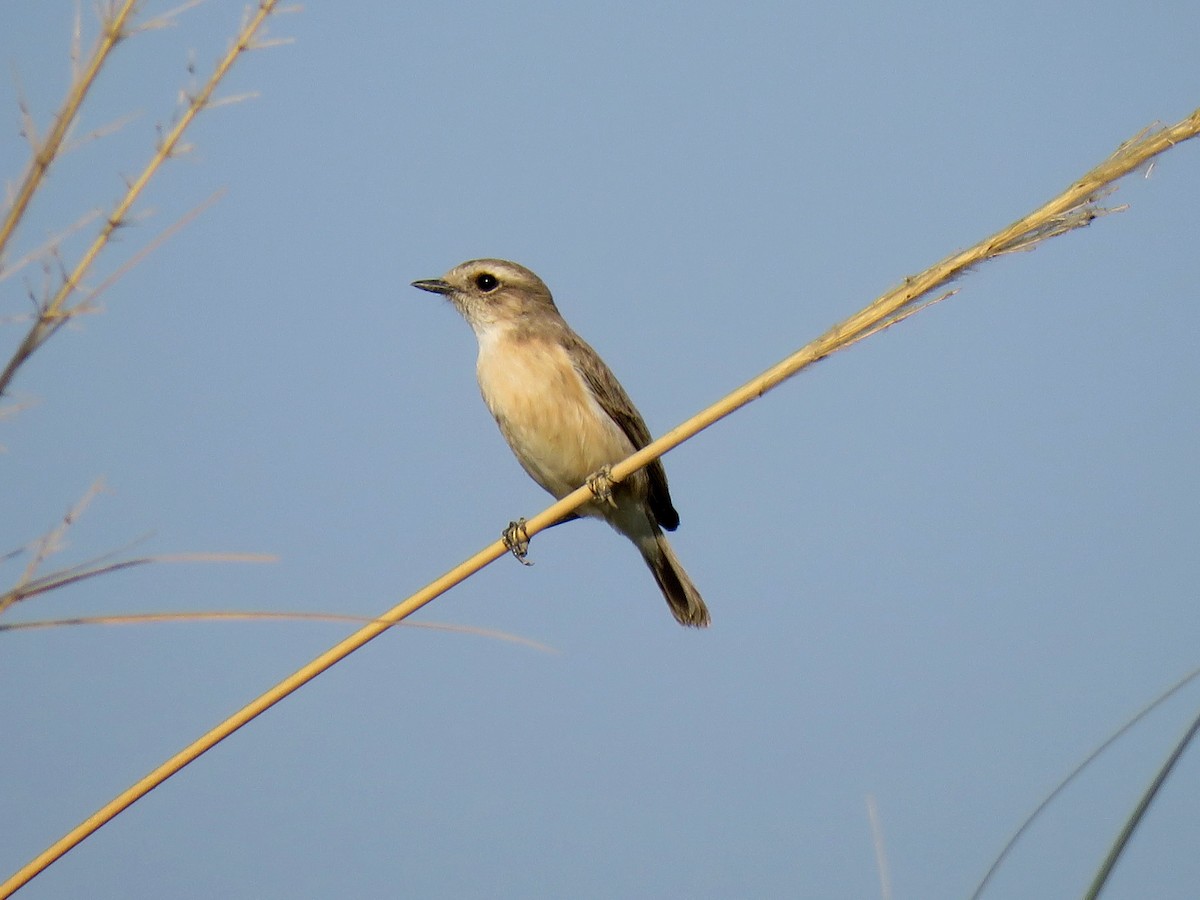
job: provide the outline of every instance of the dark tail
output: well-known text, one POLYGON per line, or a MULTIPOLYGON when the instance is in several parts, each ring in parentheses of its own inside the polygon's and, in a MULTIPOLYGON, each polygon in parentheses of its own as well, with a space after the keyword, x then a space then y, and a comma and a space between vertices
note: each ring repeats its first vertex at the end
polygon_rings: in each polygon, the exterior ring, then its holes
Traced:
POLYGON ((682 625, 693 627, 707 627, 710 623, 710 615, 702 598, 680 563, 666 537, 656 527, 653 546, 648 541, 641 545, 643 556, 667 602, 674 617, 682 625))

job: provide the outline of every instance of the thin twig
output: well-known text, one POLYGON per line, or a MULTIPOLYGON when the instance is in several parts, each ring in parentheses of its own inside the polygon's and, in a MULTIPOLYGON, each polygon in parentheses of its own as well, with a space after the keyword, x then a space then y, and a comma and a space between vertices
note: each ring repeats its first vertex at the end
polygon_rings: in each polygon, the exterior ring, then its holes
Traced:
POLYGON ((881 900, 892 900, 893 896, 891 880, 882 828, 879 817, 876 799, 873 794, 867 794, 866 799, 868 815, 880 884, 880 892, 881 900))
POLYGON ((140 118, 140 113, 130 113, 104 125, 99 126, 81 137, 64 144, 61 151, 61 155, 67 155, 82 148, 89 143, 111 136, 140 118))
POLYGON ((14 275, 30 263, 40 260, 56 251, 59 246, 66 238, 90 224, 100 214, 99 210, 93 210, 81 216, 78 220, 52 236, 39 246, 31 250, 8 266, 0 270, 0 282, 14 275))
POLYGON ((180 218, 151 241, 144 246, 96 288, 89 292, 87 297, 77 305, 85 309, 126 274, 197 218, 224 195, 225 189, 221 188, 180 218))
MULTIPOLYGON (((370 623, 378 620, 368 616, 315 612, 259 611, 185 611, 187 612, 123 614, 0 623, 0 633, 70 626, 93 625, 130 625, 209 621, 232 622, 265 620, 370 623)), ((409 627, 480 636, 518 644, 546 653, 559 654, 557 649, 525 637, 507 632, 451 623, 417 622, 408 621, 400 624, 409 627)))
POLYGON ((167 554, 133 558, 92 566, 84 565, 56 571, 40 577, 25 580, 0 596, 0 612, 17 603, 45 593, 101 575, 154 563, 199 563, 221 562, 262 563, 277 562, 277 557, 267 554, 231 553, 185 553, 181 554, 167 554))
POLYGON ((134 30, 140 32, 162 29, 174 26, 179 16, 201 5, 206 0, 186 0, 186 2, 166 11, 151 19, 146 20, 138 24, 134 30))
MULTIPOLYGON (((33 580, 38 569, 45 560, 62 549, 62 540, 68 530, 81 516, 99 493, 104 490, 104 479, 97 479, 77 502, 70 508, 57 525, 37 541, 35 550, 22 574, 11 592, 19 592, 33 580)), ((0 596, 0 613, 15 600, 6 601, 8 594, 0 596)))

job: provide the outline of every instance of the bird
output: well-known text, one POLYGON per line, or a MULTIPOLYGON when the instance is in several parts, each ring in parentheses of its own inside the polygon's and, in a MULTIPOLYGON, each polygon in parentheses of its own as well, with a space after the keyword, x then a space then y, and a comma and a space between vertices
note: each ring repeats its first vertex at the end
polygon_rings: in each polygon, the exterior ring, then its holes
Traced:
MULTIPOLYGON (((446 297, 471 327, 478 341, 476 373, 482 397, 518 462, 537 484, 558 499, 589 483, 597 496, 581 505, 576 514, 602 519, 637 546, 676 620, 684 626, 705 627, 711 623, 708 609, 663 532, 677 529, 680 516, 672 504, 663 463, 656 459, 615 486, 607 477, 608 468, 650 443, 651 435, 645 421, 616 377, 592 347, 573 331, 559 311, 548 287, 534 272, 514 262, 498 259, 473 259, 454 267, 440 278, 412 281, 414 287, 446 297)), ((513 547, 511 526, 505 540, 513 547)))

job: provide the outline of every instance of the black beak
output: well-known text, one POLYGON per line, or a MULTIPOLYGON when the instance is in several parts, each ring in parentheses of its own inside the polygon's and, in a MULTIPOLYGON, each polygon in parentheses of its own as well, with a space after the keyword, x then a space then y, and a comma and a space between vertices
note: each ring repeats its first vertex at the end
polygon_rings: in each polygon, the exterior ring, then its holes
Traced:
POLYGON ((412 282, 412 286, 426 291, 444 295, 448 295, 453 292, 453 288, 446 281, 439 279, 430 279, 428 280, 420 280, 412 282))

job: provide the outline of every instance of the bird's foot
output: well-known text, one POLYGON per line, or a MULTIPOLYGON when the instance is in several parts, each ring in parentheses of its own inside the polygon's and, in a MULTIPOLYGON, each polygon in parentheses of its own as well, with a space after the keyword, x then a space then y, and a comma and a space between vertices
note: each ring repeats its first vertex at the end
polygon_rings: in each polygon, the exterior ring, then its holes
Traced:
POLYGON ((585 483, 600 504, 616 508, 613 492, 615 483, 611 475, 611 465, 605 465, 598 471, 589 476, 585 483))
POLYGON ((515 521, 510 522, 506 529, 502 533, 502 539, 506 547, 521 564, 532 567, 533 563, 526 558, 529 550, 530 538, 526 529, 526 519, 522 517, 515 521))

